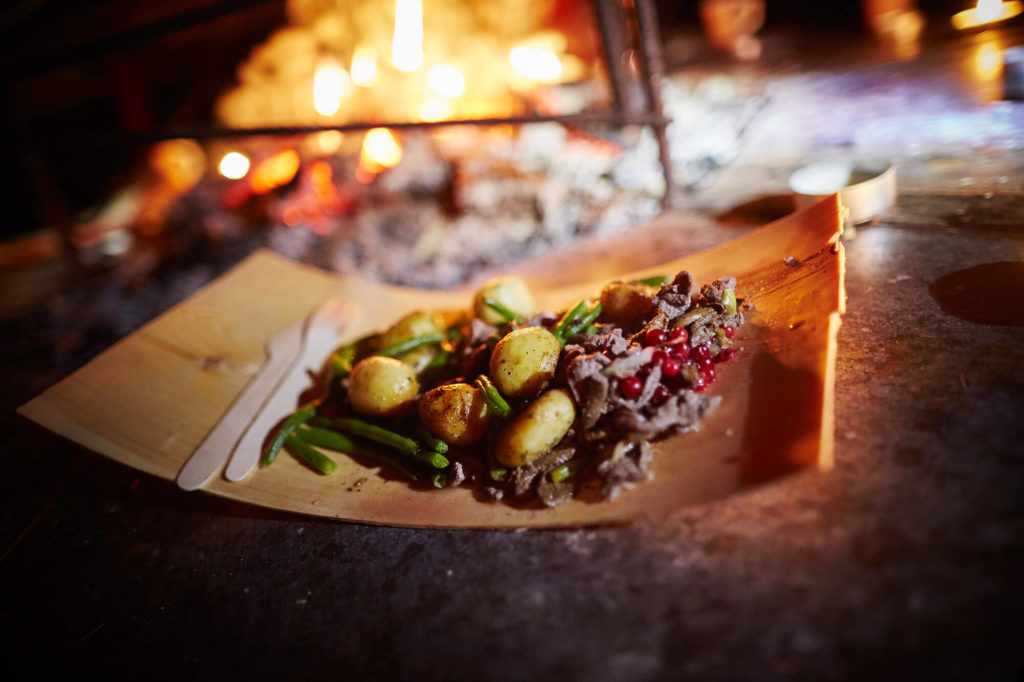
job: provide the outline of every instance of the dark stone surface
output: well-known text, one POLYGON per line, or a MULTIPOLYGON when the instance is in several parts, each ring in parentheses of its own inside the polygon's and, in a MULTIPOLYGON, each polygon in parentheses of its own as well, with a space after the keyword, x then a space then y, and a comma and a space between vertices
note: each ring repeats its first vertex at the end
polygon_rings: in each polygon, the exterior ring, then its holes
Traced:
MULTIPOLYGON (((74 447, 12 413, 15 407, 216 273, 199 265, 154 290, 148 280, 134 297, 98 284, 55 311, 0 324, 0 423, 5 476, 0 477, 0 679, 42 678, 44 672, 137 679, 244 679, 631 680, 1022 680, 1024 667, 1024 327, 973 323, 945 314, 928 289, 940 277, 985 263, 1024 260, 1024 214, 1018 146, 987 145, 982 159, 996 159, 985 176, 968 134, 958 139, 936 138, 941 158, 924 155, 906 170, 916 193, 901 196, 899 210, 846 240, 848 308, 839 336, 836 401, 836 467, 832 472, 802 474, 728 499, 621 528, 530 532, 435 531, 376 527, 293 516, 189 492, 74 447), (88 323, 99 296, 131 303, 99 328, 88 323), (975 195, 946 191, 959 174, 970 175, 975 195), (953 179, 932 193, 921 190, 940 169, 953 179)), ((707 205, 737 205, 751 193, 776 191, 790 160, 774 158, 771 144, 763 156, 724 172, 707 205)), ((858 120, 872 120, 872 82, 885 94, 891 70, 913 85, 914 67, 872 70, 858 120)), ((715 242, 741 233, 735 226, 672 244, 715 242)), ((770 133, 787 118, 778 110, 759 119, 770 133)), ((1004 105, 985 114, 1019 121, 1020 111, 1004 105)), ((651 251, 650 232, 636 231, 636 242, 651 251)))
POLYGON ((1024 240, 1004 231, 878 225, 860 229, 848 246, 848 308, 839 337, 836 470, 800 475, 729 499, 620 529, 536 532, 429 531, 373 527, 292 516, 189 493, 66 444, 6 413, 2 586, 5 678, 21 679, 40 667, 124 677, 374 678, 648 680, 675 679, 1018 679, 1024 671, 1024 548, 1024 327, 979 325, 945 315, 927 292, 932 281, 953 270, 1021 255, 1024 240))

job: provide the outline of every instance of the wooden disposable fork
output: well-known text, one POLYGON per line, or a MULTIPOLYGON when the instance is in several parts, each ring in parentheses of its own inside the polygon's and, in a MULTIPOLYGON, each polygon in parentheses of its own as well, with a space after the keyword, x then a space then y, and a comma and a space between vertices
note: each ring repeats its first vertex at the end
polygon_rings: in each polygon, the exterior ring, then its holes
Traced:
POLYGON ((222 469, 235 444, 282 379, 295 364, 301 346, 306 320, 299 320, 272 337, 266 345, 267 360, 253 377, 220 420, 204 439, 179 472, 176 483, 185 490, 193 490, 201 487, 215 474, 222 469))
POLYGON ((309 317, 303 337, 299 358, 253 420, 234 448, 225 473, 227 480, 240 481, 254 470, 259 461, 262 444, 273 427, 297 408, 300 396, 309 385, 309 373, 318 371, 337 342, 342 327, 351 316, 349 306, 340 300, 330 300, 323 304, 309 317))

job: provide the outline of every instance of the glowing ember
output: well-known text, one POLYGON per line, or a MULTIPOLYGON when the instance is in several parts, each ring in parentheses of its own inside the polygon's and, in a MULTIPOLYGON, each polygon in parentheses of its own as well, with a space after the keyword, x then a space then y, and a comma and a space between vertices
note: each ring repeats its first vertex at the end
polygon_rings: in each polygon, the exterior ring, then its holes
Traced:
POLYGON ((150 165, 164 180, 173 191, 183 192, 189 190, 201 180, 206 170, 206 155, 201 145, 193 140, 185 139, 163 141, 154 147, 150 155, 150 165))
POLYGON ((428 73, 428 83, 432 89, 442 96, 452 98, 460 97, 465 91, 466 87, 466 83, 462 74, 456 67, 446 64, 441 64, 432 67, 428 73))
POLYGON ((402 147, 391 131, 385 128, 374 128, 367 132, 362 145, 357 172, 357 178, 367 183, 375 174, 395 166, 402 160, 402 147))
POLYGON ((376 54, 372 46, 367 44, 361 44, 355 48, 352 59, 350 71, 351 79, 354 84, 361 87, 368 87, 374 84, 377 78, 377 63, 376 54))
POLYGON ((527 47, 520 46, 512 49, 509 55, 509 60, 514 71, 522 77, 543 82, 552 82, 557 80, 562 72, 562 65, 557 55, 543 48, 527 47))
POLYGON ((269 157, 257 165, 253 172, 251 183, 253 191, 261 194, 286 184, 292 180, 299 169, 300 161, 298 154, 293 150, 285 150, 269 157))
POLYGON ((1020 14, 1024 7, 1021 2, 1014 0, 1007 2, 999 0, 979 0, 976 7, 960 12, 953 16, 951 20, 953 26, 957 29, 962 30, 1002 21, 1020 14))
POLYGON ((314 105, 317 113, 326 117, 332 116, 338 112, 341 106, 342 99, 351 91, 352 86, 348 74, 338 61, 332 58, 326 58, 318 68, 314 76, 314 105))
POLYGON ((396 68, 401 71, 409 72, 417 70, 423 64, 423 20, 421 0, 396 0, 395 7, 395 24, 392 47, 392 60, 396 68))
POLYGON ((248 173, 250 166, 250 161, 245 155, 239 152, 229 152, 223 156, 218 166, 218 170, 223 177, 234 180, 241 179, 248 173))
POLYGON ((326 155, 333 154, 339 150, 343 141, 344 137, 340 131, 334 130, 324 130, 312 136, 312 140, 310 145, 315 153, 326 155))

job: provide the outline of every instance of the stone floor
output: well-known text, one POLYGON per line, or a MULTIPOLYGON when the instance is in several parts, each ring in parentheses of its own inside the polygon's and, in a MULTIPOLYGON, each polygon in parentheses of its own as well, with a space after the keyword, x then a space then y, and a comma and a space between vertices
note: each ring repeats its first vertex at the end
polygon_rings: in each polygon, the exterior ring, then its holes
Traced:
MULTIPOLYGON (((691 231, 667 233, 663 223, 632 231, 627 244, 592 243, 578 247, 636 262, 706 247, 786 211, 785 176, 798 164, 844 151, 898 158, 902 191, 896 211, 846 237, 848 310, 838 337, 835 470, 800 475, 726 499, 620 528, 533 532, 417 530, 363 526, 274 512, 180 490, 71 445, 12 414, 14 407, 89 357, 93 347, 53 338, 39 316, 4 322, 2 424, 5 434, 0 569, 0 668, 10 680, 49 671, 123 678, 283 678, 574 680, 822 680, 873 679, 1014 680, 1024 676, 1024 334, 1020 322, 1024 290, 1023 103, 984 101, 961 69, 943 70, 969 57, 974 37, 934 46, 915 61, 818 65, 781 76, 775 67, 744 67, 751 82, 774 94, 748 130, 749 144, 680 210, 693 214, 691 231), (946 313, 934 282, 945 275, 996 262, 1017 262, 992 283, 962 275, 960 292, 1003 302, 984 325, 946 313), (786 110, 799 92, 829 92, 817 112, 786 110), (962 116, 970 125, 942 123, 962 116)), ((167 295, 124 301, 146 311, 170 305, 167 295)), ((94 332, 94 345, 118 331, 94 332)))

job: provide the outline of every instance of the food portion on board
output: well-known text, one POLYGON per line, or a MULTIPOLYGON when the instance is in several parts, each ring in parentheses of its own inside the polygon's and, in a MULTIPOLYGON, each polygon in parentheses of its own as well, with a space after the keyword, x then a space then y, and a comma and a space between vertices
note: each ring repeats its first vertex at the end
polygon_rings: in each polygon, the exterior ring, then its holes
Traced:
POLYGON ((260 463, 267 468, 283 449, 322 475, 336 471, 338 457, 350 457, 361 464, 379 465, 382 473, 420 483, 424 489, 473 485, 484 499, 556 505, 577 495, 609 498, 651 476, 652 441, 694 430, 721 399, 704 392, 716 377, 716 364, 729 361, 738 350, 736 330, 744 321, 734 279, 726 277, 700 287, 685 270, 674 276, 612 282, 593 297, 560 311, 538 312, 527 284, 517 277, 500 277, 483 284, 464 311, 415 311, 400 318, 389 328, 338 347, 325 365, 325 393, 292 414, 269 438, 260 463))

